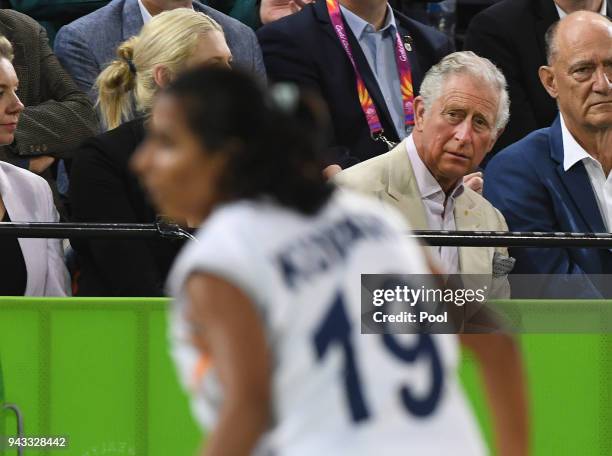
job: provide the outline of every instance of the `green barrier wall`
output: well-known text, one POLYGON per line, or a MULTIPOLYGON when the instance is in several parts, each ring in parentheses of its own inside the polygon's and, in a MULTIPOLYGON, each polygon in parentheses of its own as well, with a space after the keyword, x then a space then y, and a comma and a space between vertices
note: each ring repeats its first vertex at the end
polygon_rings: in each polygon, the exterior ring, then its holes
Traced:
MULTIPOLYGON (((2 298, 0 302, 0 357, 3 367, 6 400, 20 405, 25 419, 25 432, 29 435, 67 435, 70 447, 66 450, 28 450, 26 454, 34 456, 51 454, 89 456, 193 455, 201 437, 190 415, 186 399, 179 387, 168 355, 165 331, 165 300, 88 300, 18 299, 2 298)), ((9 416, 6 423, 7 432, 15 428, 15 421, 9 416)))
MULTIPOLYGON (((170 456, 193 455, 202 437, 190 415, 187 400, 177 384, 175 373, 167 351, 165 310, 167 303, 164 299, 48 299, 0 298, 0 357, 3 371, 5 400, 20 405, 25 418, 25 434, 30 435, 66 435, 69 439, 69 449, 26 450, 26 455, 105 456, 170 456)), ((524 335, 521 341, 525 352, 531 399, 531 416, 534 455, 612 455, 611 377, 612 345, 609 335, 524 335)), ((490 441, 490 426, 479 379, 473 361, 466 355, 462 364, 461 375, 486 437, 490 441)), ((7 414, 5 427, 9 434, 16 428, 15 419, 7 414)), ((5 451, 7 456, 17 451, 5 451)))

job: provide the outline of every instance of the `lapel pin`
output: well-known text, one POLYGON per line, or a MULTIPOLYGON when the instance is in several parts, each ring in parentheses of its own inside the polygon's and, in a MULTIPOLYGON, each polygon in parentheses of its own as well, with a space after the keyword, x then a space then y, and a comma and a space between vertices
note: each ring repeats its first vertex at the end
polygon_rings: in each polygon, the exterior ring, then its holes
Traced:
POLYGON ((410 35, 404 35, 403 38, 404 46, 406 50, 406 51, 411 52, 412 50, 413 39, 412 38, 410 35))

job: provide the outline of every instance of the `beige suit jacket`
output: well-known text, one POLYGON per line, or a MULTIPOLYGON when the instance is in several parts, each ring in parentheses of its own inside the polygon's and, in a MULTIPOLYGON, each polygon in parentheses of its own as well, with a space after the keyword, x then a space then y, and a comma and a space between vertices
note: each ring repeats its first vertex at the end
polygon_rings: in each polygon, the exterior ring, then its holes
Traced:
MULTIPOLYGON (((371 195, 399 210, 413 230, 429 230, 424 207, 404 141, 391 151, 356 165, 337 174, 333 179, 338 185, 371 195)), ((479 194, 466 187, 464 192, 456 199, 454 210, 456 229, 462 231, 478 230, 493 231, 508 231, 507 225, 501 213, 479 194)), ((506 275, 493 277, 493 259, 496 251, 503 255, 508 256, 507 248, 481 247, 459 247, 459 270, 461 274, 479 274, 491 276, 490 288, 492 297, 509 297, 510 289, 506 275)))

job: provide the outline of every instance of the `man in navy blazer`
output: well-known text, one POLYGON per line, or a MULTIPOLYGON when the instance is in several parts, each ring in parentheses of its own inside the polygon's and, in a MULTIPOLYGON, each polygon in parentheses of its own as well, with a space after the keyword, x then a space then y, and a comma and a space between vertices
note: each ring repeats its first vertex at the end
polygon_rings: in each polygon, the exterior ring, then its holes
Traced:
POLYGON ((464 48, 489 59, 501 69, 507 79, 511 103, 510 122, 490 153, 483 162, 482 167, 499 151, 538 129, 550 126, 559 112, 555 102, 547 93, 540 82, 538 75, 539 67, 546 64, 545 34, 549 27, 564 15, 582 9, 588 9, 595 12, 602 12, 612 18, 612 0, 501 0, 474 16, 470 23, 465 36, 464 48))
MULTIPOLYGON (((325 0, 317 0, 297 13, 278 20, 258 29, 257 36, 261 45, 268 77, 273 81, 291 81, 319 92, 327 102, 331 115, 333 127, 329 163, 339 165, 343 168, 389 151, 383 142, 373 140, 357 95, 355 72, 332 26, 325 0)), ((430 27, 426 26, 393 11, 398 31, 406 46, 411 67, 414 95, 418 95, 421 82, 427 70, 444 56, 454 51, 454 46, 446 36, 430 27)), ((344 18, 345 27, 356 64, 375 105, 386 137, 393 142, 399 142, 405 135, 399 136, 388 108, 389 100, 385 100, 383 93, 360 45, 344 18)), ((356 14, 361 14, 355 6, 370 10, 383 7, 383 17, 388 0, 340 0, 340 4, 356 14)))
MULTIPOLYGON (((212 8, 191 0, 147 0, 112 0, 109 4, 62 27, 55 38, 54 50, 61 63, 72 76, 79 87, 88 94, 94 102, 98 96, 93 87, 94 81, 107 64, 116 57, 116 49, 120 43, 139 33, 143 25, 143 15, 142 8, 150 4, 158 9, 163 6, 165 11, 179 7, 188 7, 192 5, 195 10, 207 14, 220 24, 224 31, 226 40, 233 56, 233 61, 236 66, 253 72, 265 79, 265 72, 260 49, 254 33, 250 28, 236 20, 212 8)), ((146 11, 153 14, 160 11, 146 11)))
MULTIPOLYGON (((560 21, 547 33, 548 55, 548 66, 541 67, 539 71, 541 81, 547 91, 557 102, 561 113, 550 127, 536 131, 502 151, 489 162, 485 175, 484 196, 501 211, 511 231, 562 232, 609 232, 612 227, 612 79, 612 23, 608 18, 592 12, 581 11, 572 14, 560 21)), ((516 259, 515 274, 612 274, 612 255, 611 250, 586 248, 531 248, 510 250, 516 259)), ((574 290, 578 296, 599 296, 598 286, 585 279, 582 291, 574 290)))

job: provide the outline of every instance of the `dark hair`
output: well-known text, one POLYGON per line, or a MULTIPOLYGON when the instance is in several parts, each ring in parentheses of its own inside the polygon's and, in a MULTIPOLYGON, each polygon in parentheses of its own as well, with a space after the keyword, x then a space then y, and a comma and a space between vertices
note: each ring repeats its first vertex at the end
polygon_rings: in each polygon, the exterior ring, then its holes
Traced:
POLYGON ((163 93, 177 99, 183 109, 186 121, 193 134, 200 139, 206 151, 212 154, 223 153, 228 155, 228 163, 218 183, 219 192, 223 200, 252 199, 262 196, 271 196, 280 204, 306 214, 315 213, 327 201, 333 190, 322 174, 330 124, 327 111, 322 100, 311 93, 306 93, 292 85, 279 85, 267 90, 262 87, 250 76, 239 71, 207 67, 190 71, 177 78, 163 93))

